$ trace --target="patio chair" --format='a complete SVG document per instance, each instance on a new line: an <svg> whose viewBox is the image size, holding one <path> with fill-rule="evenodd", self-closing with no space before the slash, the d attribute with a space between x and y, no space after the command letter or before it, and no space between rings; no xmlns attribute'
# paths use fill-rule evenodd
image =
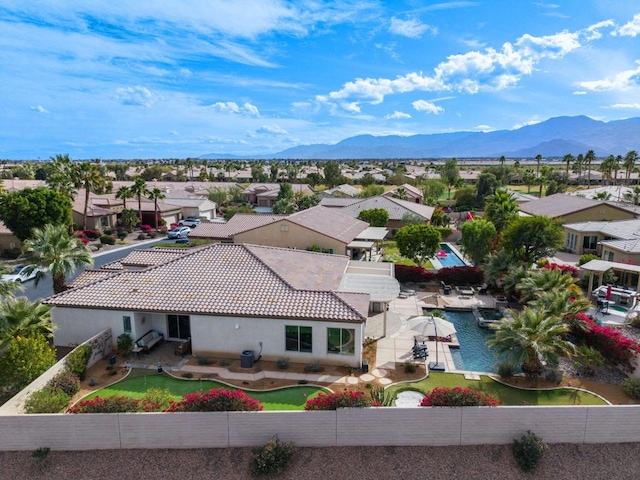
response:
<svg viewBox="0 0 640 480"><path fill-rule="evenodd" d="M191 340L190 338L181 342L175 347L174 354L177 355L184 357L184 355L191 353Z"/></svg>
<svg viewBox="0 0 640 480"><path fill-rule="evenodd" d="M486 295L488 292L488 285L485 281L478 289L478 294L482 295Z"/></svg>
<svg viewBox="0 0 640 480"><path fill-rule="evenodd" d="M441 286L443 290L444 295L448 295L451 293L452 289L452 287L444 282L445 281L441 281Z"/></svg>

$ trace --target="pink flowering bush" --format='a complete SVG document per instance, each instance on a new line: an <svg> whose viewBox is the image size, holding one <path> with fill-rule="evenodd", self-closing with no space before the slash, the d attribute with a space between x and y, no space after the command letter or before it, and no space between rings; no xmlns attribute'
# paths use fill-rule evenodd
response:
<svg viewBox="0 0 640 480"><path fill-rule="evenodd" d="M408 282L421 283L428 282L435 279L435 275L421 267L417 266L409 266L397 264L395 266L395 273L396 279L400 282Z"/></svg>
<svg viewBox="0 0 640 480"><path fill-rule="evenodd" d="M327 394L321 393L315 398L307 400L305 406L305 410L335 410L338 408L359 408L371 406L371 401L365 397L363 393L350 390L345 390L341 392L334 392Z"/></svg>
<svg viewBox="0 0 640 480"><path fill-rule="evenodd" d="M260 411L264 409L259 401L250 397L241 390L230 390L222 388L212 389L207 392L197 392L184 395L180 401L173 402L166 412L183 412L228 411Z"/></svg>
<svg viewBox="0 0 640 480"><path fill-rule="evenodd" d="M574 277L578 276L579 269L572 265L562 265L555 263L548 263L542 268L553 270L561 270L564 274L568 274Z"/></svg>
<svg viewBox="0 0 640 480"><path fill-rule="evenodd" d="M112 396L110 397L95 397L94 399L81 401L67 410L67 413L77 414L88 413L114 413L137 412L141 409L139 401L125 396Z"/></svg>
<svg viewBox="0 0 640 480"><path fill-rule="evenodd" d="M82 231L75 231L74 233L73 231L72 237L76 238L80 241L85 245L86 245L89 243L89 239L86 237L84 232Z"/></svg>
<svg viewBox="0 0 640 480"><path fill-rule="evenodd" d="M153 227L149 226L151 225L142 224L140 227L141 230L146 233L149 233L153 231Z"/></svg>
<svg viewBox="0 0 640 480"><path fill-rule="evenodd" d="M465 266L460 266L454 267L443 268L438 271L436 277L437 280L448 284L459 285L478 285L483 283L484 277L483 271L477 267Z"/></svg>
<svg viewBox="0 0 640 480"><path fill-rule="evenodd" d="M498 400L483 392L461 387L436 387L422 399L420 406L448 406L452 407L465 406L499 406Z"/></svg>

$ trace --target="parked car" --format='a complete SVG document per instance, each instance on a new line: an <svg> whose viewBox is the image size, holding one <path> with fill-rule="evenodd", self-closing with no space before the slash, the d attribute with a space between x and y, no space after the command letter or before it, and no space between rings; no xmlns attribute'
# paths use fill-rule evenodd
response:
<svg viewBox="0 0 640 480"><path fill-rule="evenodd" d="M179 221L179 226L184 226L192 228L194 228L201 223L201 219L194 217L188 217Z"/></svg>
<svg viewBox="0 0 640 480"><path fill-rule="evenodd" d="M168 238L174 239L179 238L186 238L192 229L186 226L180 226L168 232Z"/></svg>
<svg viewBox="0 0 640 480"><path fill-rule="evenodd" d="M1 280L5 282L12 281L22 282L21 283L31 280L33 280L41 269L39 267L32 265L18 265L13 268L12 274L8 274L2 275Z"/></svg>

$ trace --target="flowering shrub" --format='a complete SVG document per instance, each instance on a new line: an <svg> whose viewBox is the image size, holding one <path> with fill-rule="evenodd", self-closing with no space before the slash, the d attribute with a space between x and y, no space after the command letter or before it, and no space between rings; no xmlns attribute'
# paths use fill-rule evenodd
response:
<svg viewBox="0 0 640 480"><path fill-rule="evenodd" d="M84 232L80 231L74 231L72 235L73 238L76 238L84 244L86 245L89 243L89 239L85 236Z"/></svg>
<svg viewBox="0 0 640 480"><path fill-rule="evenodd" d="M223 388L219 388L204 392L197 392L184 395L180 401L171 403L171 406L165 412L193 412L216 411L262 411L263 407L258 400L251 398L247 394L240 390L231 391Z"/></svg>
<svg viewBox="0 0 640 480"><path fill-rule="evenodd" d="M563 274L568 274L574 277L578 276L579 269L572 265L562 265L555 263L548 263L542 268L553 270L561 270Z"/></svg>
<svg viewBox="0 0 640 480"><path fill-rule="evenodd" d="M91 240L95 240L99 238L101 234L98 231L94 230L88 229L83 231L84 235L85 236L89 239Z"/></svg>
<svg viewBox="0 0 640 480"><path fill-rule="evenodd" d="M633 368L631 361L640 351L640 344L631 339L624 336L616 329L598 324L585 314L577 314L576 319L582 323L582 328L575 327L571 329L573 336L581 343L595 348L609 362L614 365L619 365L630 372Z"/></svg>
<svg viewBox="0 0 640 480"><path fill-rule="evenodd" d="M321 393L315 398L307 400L305 406L305 410L335 410L338 408L359 408L372 406L370 400L366 398L362 392L347 390L340 392L334 392L327 394Z"/></svg>
<svg viewBox="0 0 640 480"><path fill-rule="evenodd" d="M456 285L478 285L483 283L484 279L484 274L482 270L477 267L463 266L453 267L440 269L437 273L436 278L439 281L443 281L444 283Z"/></svg>
<svg viewBox="0 0 640 480"><path fill-rule="evenodd" d="M149 226L151 225L142 224L140 227L141 230L146 233L150 233L153 231L153 227Z"/></svg>
<svg viewBox="0 0 640 480"><path fill-rule="evenodd" d="M96 397L91 400L86 400L79 402L67 410L67 413L77 414L88 413L113 413L136 412L140 411L141 407L139 401L125 396L112 396L110 397Z"/></svg>
<svg viewBox="0 0 640 480"><path fill-rule="evenodd" d="M498 400L485 393L468 388L456 387L436 387L422 399L420 406L449 406L453 407L458 406L499 406Z"/></svg>
<svg viewBox="0 0 640 480"><path fill-rule="evenodd" d="M397 264L395 266L395 273L396 279L400 282L408 282L421 283L428 282L435 279L435 275L422 267L414 266L409 266Z"/></svg>
<svg viewBox="0 0 640 480"><path fill-rule="evenodd" d="M47 384L47 386L57 389L59 389L66 393L70 397L74 395L79 391L80 387L80 380L78 376L74 373L66 369L61 371L52 378Z"/></svg>

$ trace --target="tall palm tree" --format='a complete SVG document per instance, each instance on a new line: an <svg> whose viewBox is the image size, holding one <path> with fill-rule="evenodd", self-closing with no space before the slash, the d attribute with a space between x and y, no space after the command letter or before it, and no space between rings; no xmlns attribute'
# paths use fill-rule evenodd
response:
<svg viewBox="0 0 640 480"><path fill-rule="evenodd" d="M590 184L591 176L591 167L592 161L596 161L596 157L595 154L593 150L589 150L585 156L584 159L588 170L587 175L587 184L590 188L591 182Z"/></svg>
<svg viewBox="0 0 640 480"><path fill-rule="evenodd" d="M525 184L526 184L528 189L527 192L529 195L531 192L531 185L532 183L536 178L532 169L526 169L523 175L522 179Z"/></svg>
<svg viewBox="0 0 640 480"><path fill-rule="evenodd" d="M94 191L104 184L104 180L100 173L98 166L89 162L82 162L77 166L76 175L78 181L78 185L84 188L85 194L83 216L83 230L87 230L87 214L90 192Z"/></svg>
<svg viewBox="0 0 640 480"><path fill-rule="evenodd" d="M515 261L512 255L511 255L502 248L490 257L485 267L485 272L489 279L493 281L501 289L503 285L502 282L506 274L520 262Z"/></svg>
<svg viewBox="0 0 640 480"><path fill-rule="evenodd" d="M634 169L635 169L636 163L638 159L638 155L635 150L631 150L625 155L624 160L622 165L625 169L625 176L626 186L630 186L630 176Z"/></svg>
<svg viewBox="0 0 640 480"><path fill-rule="evenodd" d="M0 304L0 350L13 338L17 336L28 336L36 334L44 335L47 338L52 338L55 326L51 320L50 307L44 305L39 301L31 302L25 297L11 298Z"/></svg>
<svg viewBox="0 0 640 480"><path fill-rule="evenodd" d="M140 223L142 223L142 219L141 200L142 196L148 195L149 191L147 187L144 179L140 177L135 179L134 184L130 188L133 195L137 198L138 204L138 212Z"/></svg>
<svg viewBox="0 0 640 480"><path fill-rule="evenodd" d="M570 342L566 340L564 334L568 332L568 328L560 319L548 315L542 310L526 307L520 312L512 311L512 318L507 317L492 326L495 330L495 334L486 342L491 348L495 348L498 354L506 355L508 362L517 365L521 365L523 371L527 376L536 377L543 373L545 364L557 366L560 356L572 355L575 351L575 346Z"/></svg>
<svg viewBox="0 0 640 480"><path fill-rule="evenodd" d="M165 195L161 189L157 187L152 188L148 194L150 199L154 200L154 210L155 226L156 232L158 229L158 200L161 200L165 198Z"/></svg>
<svg viewBox="0 0 640 480"><path fill-rule="evenodd" d="M614 170L615 161L615 157L612 155L610 155L601 162L600 166L600 170L604 178L607 185L611 183L612 178L612 174Z"/></svg>
<svg viewBox="0 0 640 480"><path fill-rule="evenodd" d="M566 167L565 172L568 180L569 176L569 168L572 163L573 165L574 159L575 161L574 156L570 153L566 154L563 158L564 163L565 161Z"/></svg>
<svg viewBox="0 0 640 480"><path fill-rule="evenodd" d="M558 269L543 269L531 272L516 285L516 291L520 292L523 303L533 300L551 291L556 291L569 292L578 279L569 274L565 273Z"/></svg>
<svg viewBox="0 0 640 480"><path fill-rule="evenodd" d="M66 277L74 272L77 268L93 264L93 259L87 246L77 239L70 236L66 225L55 225L47 224L42 229L35 228L30 239L26 240L23 245L24 257L29 259L34 265L42 267L38 272L35 278L36 286L47 274L51 274L53 281L53 289L55 294L65 291L67 287Z"/></svg>
<svg viewBox="0 0 640 480"><path fill-rule="evenodd" d="M77 171L73 163L68 154L63 155L59 154L49 158L52 162L52 173L48 175L46 181L50 188L66 195L73 200L75 198L77 185Z"/></svg>
<svg viewBox="0 0 640 480"><path fill-rule="evenodd" d="M126 203L127 199L133 198L134 195L130 188L126 186L121 186L118 190L115 195L115 198L124 200L123 201L123 210L127 210L127 205Z"/></svg>
<svg viewBox="0 0 640 480"><path fill-rule="evenodd" d="M502 232L502 231L510 221L518 215L519 208L517 203L513 194L509 192L505 189L499 188L493 194L486 197L484 209L484 217L493 223L498 233Z"/></svg>
<svg viewBox="0 0 640 480"><path fill-rule="evenodd" d="M536 178L540 177L539 176L541 162L543 158L541 154L537 154L539 155L536 155L535 159L537 163L536 172Z"/></svg>
<svg viewBox="0 0 640 480"><path fill-rule="evenodd" d="M571 330L575 327L586 330L587 326L584 321L576 321L576 315L587 312L591 306L591 302L582 295L580 288L576 286L579 292L572 291L573 289L563 291L557 290L549 291L529 302L528 307L545 311L548 316L552 316L562 320Z"/></svg>
<svg viewBox="0 0 640 480"><path fill-rule="evenodd" d="M614 169L614 185L617 185L617 182L618 172L621 166L623 161L623 157L621 155L617 155L615 158Z"/></svg>
<svg viewBox="0 0 640 480"><path fill-rule="evenodd" d="M573 171L578 174L578 185L580 185L581 181L581 177L583 164L584 162L584 158L582 154L578 154L578 155L575 160L573 167Z"/></svg>

